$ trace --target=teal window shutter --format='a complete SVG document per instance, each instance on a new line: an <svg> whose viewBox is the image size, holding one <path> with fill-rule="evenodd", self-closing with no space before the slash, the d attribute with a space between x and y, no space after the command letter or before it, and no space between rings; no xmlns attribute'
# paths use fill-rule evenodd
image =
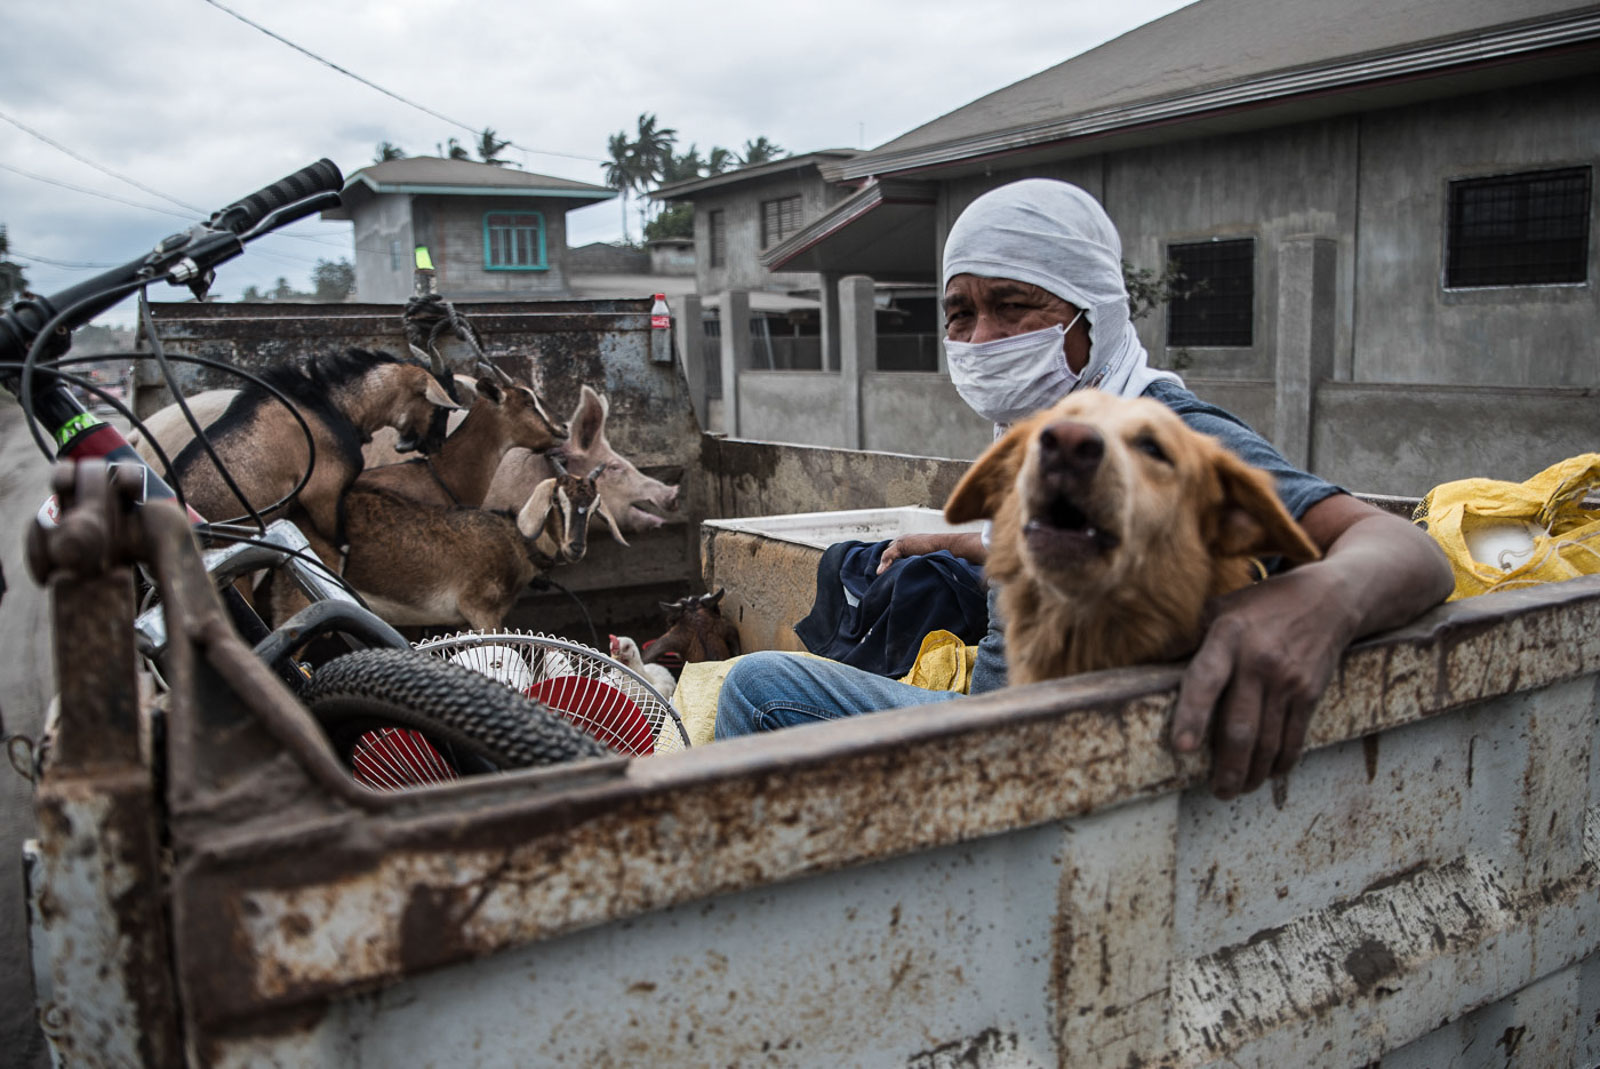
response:
<svg viewBox="0 0 1600 1069"><path fill-rule="evenodd" d="M484 262L486 270L547 270L544 220L542 213L526 211L513 212L497 211L484 214Z"/></svg>

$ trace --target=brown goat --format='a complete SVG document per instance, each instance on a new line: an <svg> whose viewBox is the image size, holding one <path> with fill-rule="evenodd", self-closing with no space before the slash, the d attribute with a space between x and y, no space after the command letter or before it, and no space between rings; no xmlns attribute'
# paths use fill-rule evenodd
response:
<svg viewBox="0 0 1600 1069"><path fill-rule="evenodd" d="M507 453L495 473L484 503L489 508L510 508L526 498L530 488L549 476L557 459L573 470L602 469L598 483L609 514L617 518L614 538L626 545L619 531L647 530L664 523L658 512L676 511L678 488L642 474L634 464L614 450L605 435L609 401L585 384L570 420L570 438L544 456L518 448Z"/></svg>
<svg viewBox="0 0 1600 1069"><path fill-rule="evenodd" d="M475 382L476 397L461 425L446 437L436 457L366 469L356 484L359 489L385 490L415 502L434 505L476 507L483 504L497 466L508 451L515 447L543 451L566 439L567 427L550 417L536 393L525 385L483 377ZM526 494L511 507L520 508L528 498Z"/></svg>
<svg viewBox="0 0 1600 1069"><path fill-rule="evenodd" d="M497 629L530 579L558 565L578 561L586 552L586 530L592 510L606 515L595 484L596 471L580 478L563 472L536 487L518 513L422 505L389 490L357 487L348 494L346 506L351 542L343 573L379 616L396 626L467 626L479 630Z"/></svg>
<svg viewBox="0 0 1600 1069"><path fill-rule="evenodd" d="M658 663L677 673L685 663L722 660L741 654L741 645L736 625L722 616L718 605L726 590L720 589L713 594L686 597L673 602L660 602L667 615L668 631L644 645L643 660L647 663Z"/></svg>
<svg viewBox="0 0 1600 1069"><path fill-rule="evenodd" d="M268 370L261 378L286 395L311 429L316 454L311 475L294 502L320 533L338 543L344 539L339 502L362 468L361 444L376 428L393 425L411 449L421 444L436 411L456 406L425 368L398 360L386 353L351 349L336 357L316 357L306 367ZM204 429L213 449L250 503L262 510L291 492L310 462L303 429L285 407L259 386L252 384L235 395L222 412ZM248 508L229 488L199 440L189 440L173 457L173 473L191 506L208 519L219 521L244 515ZM191 430L179 417L183 433Z"/></svg>

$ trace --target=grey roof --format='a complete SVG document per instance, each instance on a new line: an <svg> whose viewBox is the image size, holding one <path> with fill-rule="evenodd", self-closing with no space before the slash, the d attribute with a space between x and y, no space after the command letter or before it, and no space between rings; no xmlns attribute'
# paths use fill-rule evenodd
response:
<svg viewBox="0 0 1600 1069"><path fill-rule="evenodd" d="M362 185L375 193L445 192L469 195L487 193L497 195L562 197L585 200L601 200L616 196L616 192L605 186L523 171L509 166L495 166L475 161L419 156L388 161L363 168L348 176L345 188Z"/></svg>
<svg viewBox="0 0 1600 1069"><path fill-rule="evenodd" d="M741 167L712 176L690 179L661 186L650 194L653 199L666 200L688 199L694 194L708 189L719 188L768 177L788 171L843 162L860 154L858 149L824 149L748 167Z"/></svg>
<svg viewBox="0 0 1600 1069"><path fill-rule="evenodd" d="M1468 64L1496 62L1544 50L1600 41L1600 4L1570 0L1324 0L1302 3L1279 0L1201 0L1060 64L983 97L853 159L837 169L845 180L927 166L1140 124L1180 121L1201 113L1338 90L1384 78L1414 77Z"/></svg>

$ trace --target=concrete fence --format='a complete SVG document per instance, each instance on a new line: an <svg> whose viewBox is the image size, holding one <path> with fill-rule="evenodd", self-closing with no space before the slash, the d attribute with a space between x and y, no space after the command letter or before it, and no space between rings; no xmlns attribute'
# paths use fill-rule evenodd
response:
<svg viewBox="0 0 1600 1069"><path fill-rule="evenodd" d="M1272 441L1291 462L1350 488L1372 493L1418 495L1443 481L1475 475L1519 481L1566 457L1600 449L1600 388L1462 385L1438 383L1344 381L1334 363L1337 243L1323 236L1286 237L1278 246L1275 349L1270 378L1224 378L1202 373L1185 376L1197 395L1235 414ZM992 440L992 428L962 403L941 366L938 372L879 372L870 277L849 275L836 286L838 349L825 352L821 371L774 371L753 367L747 332L725 332L721 340L721 404L706 397L698 299L680 300L679 350L701 425L733 437L963 459L973 459ZM723 296L723 307L748 311L748 295L735 292Z"/></svg>

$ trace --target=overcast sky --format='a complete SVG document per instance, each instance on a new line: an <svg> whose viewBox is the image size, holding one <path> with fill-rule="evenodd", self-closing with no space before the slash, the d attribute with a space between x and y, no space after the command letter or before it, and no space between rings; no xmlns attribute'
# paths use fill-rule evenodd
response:
<svg viewBox="0 0 1600 1069"><path fill-rule="evenodd" d="M796 153L831 147L871 147L1184 5L1176 0L1001 4L954 0L822 0L803 5L743 5L701 0L520 4L482 0L346 0L217 0L226 7L347 70L463 125L457 126L401 103L275 40L206 0L55 0L8 6L0 81L0 220L33 288L46 294L141 253L163 236L204 214L325 155L348 174L371 162L376 144L388 139L413 155L431 154L452 135L470 147L486 125L524 148L504 154L526 170L599 183L608 134L633 128L643 110L679 132L679 146L738 148L759 134ZM235 300L247 285L271 286L281 275L303 290L315 261L352 256L350 224L309 220L260 243L221 270L214 294ZM615 201L570 212L569 243L618 240L622 226ZM133 182L122 181L25 131L8 119ZM131 301L100 321L131 322ZM183 292L162 286L151 297L176 300Z"/></svg>

